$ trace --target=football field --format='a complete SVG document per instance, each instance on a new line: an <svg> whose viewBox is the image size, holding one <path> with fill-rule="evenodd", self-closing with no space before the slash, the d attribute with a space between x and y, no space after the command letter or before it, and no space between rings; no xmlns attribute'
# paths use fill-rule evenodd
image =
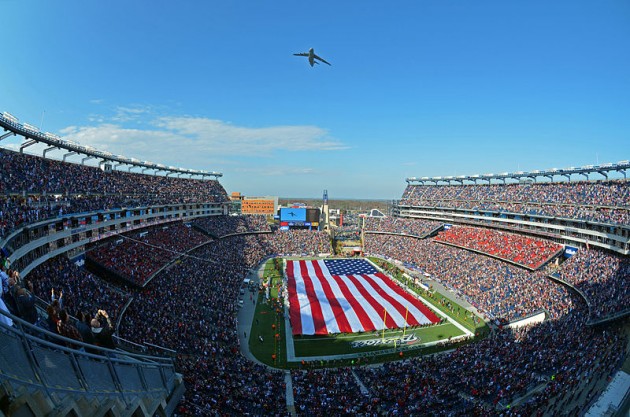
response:
<svg viewBox="0 0 630 417"><path fill-rule="evenodd" d="M270 260L264 267L264 279L269 288L259 292L249 342L250 351L261 362L280 368L292 368L307 363L335 366L355 363L355 360L383 361L435 352L469 341L474 334L424 297L406 288L371 262L364 260L373 270L351 270L357 266L365 268L364 264L339 264L337 258L333 264L315 264L315 269L329 267L324 279L320 270L318 278L312 267L306 268L306 260L292 258L291 260ZM357 330L341 332L339 328ZM348 287L342 287L345 279L348 283ZM410 310L415 316L411 317Z"/></svg>

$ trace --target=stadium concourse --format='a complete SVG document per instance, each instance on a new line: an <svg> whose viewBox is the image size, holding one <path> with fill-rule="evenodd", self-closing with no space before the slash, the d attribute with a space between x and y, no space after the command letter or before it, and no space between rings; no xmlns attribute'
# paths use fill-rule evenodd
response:
<svg viewBox="0 0 630 417"><path fill-rule="evenodd" d="M231 217L222 215L171 223L118 235L87 248L87 261L97 268L90 272L72 262L63 254L48 260L26 275L33 289L3 261L3 307L18 316L28 317L27 299L30 293L50 302L47 317L34 322L84 340L80 331L72 332L59 318L62 308L77 316L91 318L99 310L107 310L120 337L140 345L158 345L174 352L187 389L175 415L341 415L501 415L505 416L580 415L588 410L623 364L628 352L628 338L623 319L592 326L588 322L622 316L630 309L628 257L594 247L580 247L576 256L560 263L557 244L539 237L456 225L444 232L440 221L402 218L367 221L363 231L365 253L400 261L429 275L434 280L461 295L498 326L489 337L439 354L376 365L320 369L311 364L289 371L271 369L242 355L238 318L238 302L243 279L270 257L285 255L310 255L332 251L327 233L302 230L281 231L269 227L261 217ZM1 150L0 159L5 175L0 176L2 236L39 220L69 213L102 210L117 207L145 207L175 201L198 202L227 202L227 193L218 182L113 172L106 174L98 168L68 164ZM504 210L553 214L627 225L630 190L628 180L555 184L409 187L403 196L405 203L449 207L499 207ZM542 310L546 321L518 328L506 325Z"/></svg>

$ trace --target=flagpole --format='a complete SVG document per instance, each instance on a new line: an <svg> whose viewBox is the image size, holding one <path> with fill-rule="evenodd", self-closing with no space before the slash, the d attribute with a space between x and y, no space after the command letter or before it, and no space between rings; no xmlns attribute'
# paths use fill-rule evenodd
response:
<svg viewBox="0 0 630 417"><path fill-rule="evenodd" d="M407 322L408 314L408 306L407 304L406 308L405 323L403 333L403 338L405 337L406 333Z"/></svg>
<svg viewBox="0 0 630 417"><path fill-rule="evenodd" d="M386 322L387 312L385 308L384 310L384 316L383 321L384 327L382 333L382 340L384 343L384 335L386 326Z"/></svg>

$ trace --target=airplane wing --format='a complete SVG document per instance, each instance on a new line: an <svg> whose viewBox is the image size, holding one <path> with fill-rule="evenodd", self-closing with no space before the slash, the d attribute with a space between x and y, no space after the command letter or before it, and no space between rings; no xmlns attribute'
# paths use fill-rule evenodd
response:
<svg viewBox="0 0 630 417"><path fill-rule="evenodd" d="M310 54L306 53L295 53L292 55L299 56L307 56Z"/></svg>
<svg viewBox="0 0 630 417"><path fill-rule="evenodd" d="M319 60L329 65L330 67L331 65L331 64L322 58L316 55L314 55L314 58Z"/></svg>

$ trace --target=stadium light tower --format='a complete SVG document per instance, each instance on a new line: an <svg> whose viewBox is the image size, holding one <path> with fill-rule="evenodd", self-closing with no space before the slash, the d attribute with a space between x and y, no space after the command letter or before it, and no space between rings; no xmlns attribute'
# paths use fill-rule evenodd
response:
<svg viewBox="0 0 630 417"><path fill-rule="evenodd" d="M330 230L329 223L329 211L328 198L328 194L327 190L323 190L323 204L322 208L324 219L324 226L329 230Z"/></svg>

